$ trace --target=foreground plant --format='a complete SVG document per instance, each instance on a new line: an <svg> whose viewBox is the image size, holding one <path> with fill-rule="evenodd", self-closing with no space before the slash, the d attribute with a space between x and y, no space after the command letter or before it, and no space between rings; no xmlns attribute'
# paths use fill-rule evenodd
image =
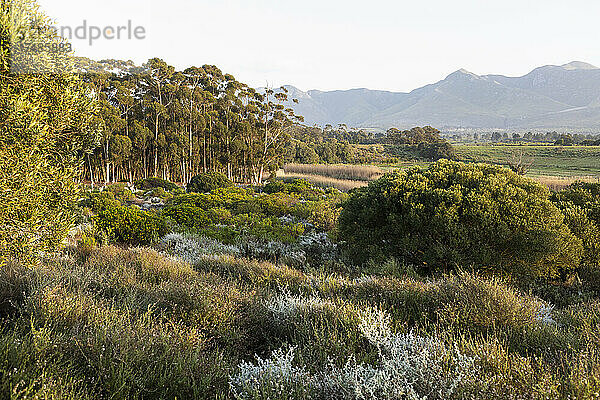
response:
<svg viewBox="0 0 600 400"><path fill-rule="evenodd" d="M277 349L269 360L256 357L256 364L243 362L239 366L239 372L230 378L230 385L236 398L241 399L274 399L295 398L350 399L411 399L409 400L459 398L462 390L480 373L473 359L448 346L438 339L419 336L413 333L401 334L391 334L390 317L379 309L365 309L360 326L363 335L378 349L379 358L375 365L357 363L354 357L350 357L342 367L338 367L332 362L323 370L310 374L304 366L294 365L294 347L287 350ZM316 300L309 300L308 304L314 304ZM300 300L296 298L293 303L298 304Z"/></svg>
<svg viewBox="0 0 600 400"><path fill-rule="evenodd" d="M55 249L66 235L73 221L73 210L78 190L79 167L84 153L92 150L100 131L94 97L81 80L69 69L72 62L67 54L59 52L19 54L17 44L32 45L28 42L20 43L21 38L35 40L48 48L60 48L64 43L56 35L39 32L52 32L45 17L31 0L2 2L0 13L0 227L0 265L12 258L32 260L39 253Z"/></svg>

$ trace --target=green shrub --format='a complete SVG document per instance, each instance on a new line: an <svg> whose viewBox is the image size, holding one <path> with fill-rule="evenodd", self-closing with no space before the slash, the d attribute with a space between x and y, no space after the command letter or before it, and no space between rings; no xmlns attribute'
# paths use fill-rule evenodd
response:
<svg viewBox="0 0 600 400"><path fill-rule="evenodd" d="M234 185L224 174L216 172L208 172L193 177L190 181L187 186L187 192L190 193L194 192L199 193L203 193L210 192L216 189L230 187Z"/></svg>
<svg viewBox="0 0 600 400"><path fill-rule="evenodd" d="M588 283L598 286L600 275L600 184L580 182L576 182L560 192L553 194L552 198L557 207L561 209L565 216L565 222L573 233L583 242L584 250L584 255L579 272L580 277Z"/></svg>
<svg viewBox="0 0 600 400"><path fill-rule="evenodd" d="M171 219L179 224L189 228L201 228L209 224L210 220L204 210L198 207L184 204L165 208L162 215Z"/></svg>
<svg viewBox="0 0 600 400"><path fill-rule="evenodd" d="M136 188L143 190L148 190L156 188L162 188L168 191L172 191L180 188L176 184L166 180L157 177L148 178L139 180L135 182Z"/></svg>
<svg viewBox="0 0 600 400"><path fill-rule="evenodd" d="M307 181L303 179L293 179L291 180L275 180L268 183L263 187L263 192L271 194L279 192L290 193L304 193L312 190L313 186Z"/></svg>
<svg viewBox="0 0 600 400"><path fill-rule="evenodd" d="M93 191L91 192L86 192L81 200L80 199L79 205L81 208L86 207L90 209L94 212L98 212L107 208L113 206L113 207L120 206L120 202L116 200L113 192L109 191L105 191L101 192L97 191Z"/></svg>
<svg viewBox="0 0 600 400"><path fill-rule="evenodd" d="M173 196L176 196L181 195L186 193L186 190L180 187L178 187L178 188L171 191L170 190L170 194Z"/></svg>
<svg viewBox="0 0 600 400"><path fill-rule="evenodd" d="M134 245L148 245L153 243L168 232L165 221L161 218L153 213L139 210L133 207L117 206L109 206L98 213L93 219L98 231L104 234L112 241Z"/></svg>
<svg viewBox="0 0 600 400"><path fill-rule="evenodd" d="M114 198L122 202L129 201L133 199L134 197L133 193L128 189L126 187L124 183L117 183L106 186L104 192L109 192L114 194Z"/></svg>
<svg viewBox="0 0 600 400"><path fill-rule="evenodd" d="M432 164L427 170L417 167L388 174L364 188L355 191L344 205L339 224L339 235L351 260L361 264L371 258L394 257L427 269L453 269L457 266L470 266L532 277L554 278L577 267L582 254L581 240L574 236L564 222L564 216L549 199L549 190L536 182L518 175L507 169L484 164L467 164L444 160Z"/></svg>
<svg viewBox="0 0 600 400"><path fill-rule="evenodd" d="M573 233L582 241L584 248L584 256L581 263L588 266L594 266L600 269L600 229L596 221L590 218L590 210L583 207L570 203L559 205L565 216L565 222Z"/></svg>
<svg viewBox="0 0 600 400"><path fill-rule="evenodd" d="M32 262L41 254L51 252L60 247L75 219L74 211L79 191L80 168L84 154L93 150L102 132L98 117L99 106L86 83L76 74L67 73L73 64L69 53L60 51L48 56L46 52L30 52L25 60L12 54L18 41L22 44L29 43L47 49L63 47L64 43L53 31L48 19L33 0L2 2L0 12L0 167L0 266L10 259L16 258Z"/></svg>
<svg viewBox="0 0 600 400"><path fill-rule="evenodd" d="M97 246L97 242L95 236L91 235L86 232L84 232L81 236L77 241L77 250L82 254L88 254Z"/></svg>

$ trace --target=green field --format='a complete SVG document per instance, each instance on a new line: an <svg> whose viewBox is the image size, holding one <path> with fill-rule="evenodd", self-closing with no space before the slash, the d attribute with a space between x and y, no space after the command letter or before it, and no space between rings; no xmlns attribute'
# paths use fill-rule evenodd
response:
<svg viewBox="0 0 600 400"><path fill-rule="evenodd" d="M460 160L464 161L481 162L506 165L515 157L522 153L525 160L532 164L528 175L537 176L578 177L588 176L593 177L600 177L600 147L596 146L585 147L579 146L567 147L543 145L456 145L455 148Z"/></svg>

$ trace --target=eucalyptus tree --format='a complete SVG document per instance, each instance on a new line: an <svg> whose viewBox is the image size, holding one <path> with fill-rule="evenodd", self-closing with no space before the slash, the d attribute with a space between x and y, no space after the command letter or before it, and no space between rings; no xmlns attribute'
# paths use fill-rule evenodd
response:
<svg viewBox="0 0 600 400"><path fill-rule="evenodd" d="M231 144L234 139L233 135L235 134L234 124L238 122L238 115L241 103L237 96L238 92L242 85L230 74L226 74L224 77L225 86L219 99L218 105L222 113L222 117L225 121L224 137L222 138L224 142L227 177L232 180L232 153Z"/></svg>
<svg viewBox="0 0 600 400"><path fill-rule="evenodd" d="M111 152L110 146L113 136L122 131L125 127L125 120L122 119L117 109L103 96L101 96L98 102L99 102L100 115L104 124L104 131L101 139L102 145L102 150L104 162L105 180L106 184L111 181L111 165L113 168L112 181L115 181L114 170L114 165L111 161L113 152Z"/></svg>
<svg viewBox="0 0 600 400"><path fill-rule="evenodd" d="M113 80L114 84L113 89L114 93L113 98L113 103L119 110L122 118L125 122L125 135L129 136L129 130L131 111L135 106L136 100L136 83L137 75L130 75L122 79Z"/></svg>
<svg viewBox="0 0 600 400"><path fill-rule="evenodd" d="M133 171L133 178L148 178L148 151L151 145L153 139L153 135L150 129L142 121L134 120L130 132L132 143L132 164L137 167L140 173L136 175Z"/></svg>
<svg viewBox="0 0 600 400"><path fill-rule="evenodd" d="M205 77L205 72L203 68L193 67L188 67L183 73L186 78L186 85L183 86L183 93L187 108L188 114L188 144L187 177L184 177L184 181L189 182L193 169L193 155L194 133L205 130L205 122L201 110L206 98L205 93L202 87L202 82Z"/></svg>
<svg viewBox="0 0 600 400"><path fill-rule="evenodd" d="M126 178L131 182L132 180L131 171L127 164L129 163L132 151L132 141L127 135L116 134L111 137L110 142L110 151L111 162L113 169L112 178L113 176L113 183L120 179Z"/></svg>
<svg viewBox="0 0 600 400"><path fill-rule="evenodd" d="M260 158L260 163L257 169L257 174L255 178L255 183L262 183L265 168L273 169L278 161L282 156L282 150L283 146L286 141L286 133L294 124L303 120L301 116L296 116L292 108L285 108L284 103L288 102L288 89L282 86L278 91L267 87L264 94L258 98L259 102L260 117L264 128L262 140L262 152Z"/></svg>
<svg viewBox="0 0 600 400"><path fill-rule="evenodd" d="M284 107L288 96L284 89L270 90L263 94L239 82L231 74L225 74L215 66L190 67L180 73L160 59L150 59L141 69L126 64L123 68L115 68L115 62L108 62L103 70L104 61L92 63L94 73L85 76L101 104L101 120L107 129L102 141L102 147L88 160L89 178L93 180L97 170L108 181L125 178L131 180L152 175L187 182L198 172L218 171L237 181L259 183L266 169L276 168L283 160L283 145L289 128L297 119L291 110ZM127 158L117 160L112 156L119 147L117 143L124 143L124 137L130 138L132 148ZM124 136L118 140L111 140L116 135Z"/></svg>
<svg viewBox="0 0 600 400"><path fill-rule="evenodd" d="M144 96L149 109L152 110L154 117L154 164L154 175L158 176L158 158L159 148L160 120L167 112L167 107L166 96L167 86L175 71L174 68L159 58L152 58L143 66L146 70L142 80L147 87Z"/></svg>

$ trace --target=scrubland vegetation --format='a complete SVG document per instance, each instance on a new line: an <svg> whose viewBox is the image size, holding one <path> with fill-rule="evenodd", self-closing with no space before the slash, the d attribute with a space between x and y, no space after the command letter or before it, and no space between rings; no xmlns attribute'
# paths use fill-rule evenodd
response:
<svg viewBox="0 0 600 400"><path fill-rule="evenodd" d="M206 255L189 264L151 249L107 247L90 249L70 249L32 269L12 264L1 271L4 328L0 339L3 394L13 398L365 398L569 398L592 398L598 389L598 366L596 336L598 320L597 302L583 288L548 288L575 294L560 308L504 281L466 272L433 278L418 277L402 271L402 267L388 264L375 275L348 275L320 272L305 273L288 267L225 255Z"/></svg>
<svg viewBox="0 0 600 400"><path fill-rule="evenodd" d="M284 108L285 93L257 93L211 65L178 73L162 60L153 59L135 74L17 74L12 71L7 41L47 22L33 1L2 2L0 69L0 298L0 399L31 399L593 399L600 391L600 183L574 182L558 192L497 163L455 162L455 149L432 127L388 131L385 135L293 126L294 113ZM422 164L384 174L376 167L291 165L289 174L320 176L321 182L273 177L284 162L394 162L400 160ZM347 193L328 186L333 183L346 184ZM77 61L60 54L62 66ZM124 94L143 87L138 98ZM263 173L269 171L273 179L263 182Z"/></svg>
<svg viewBox="0 0 600 400"><path fill-rule="evenodd" d="M553 195L545 187L500 167L442 161L429 168L394 172L347 196L334 189L320 189L302 181L275 181L260 188L235 188L226 183L205 193L163 189L169 184L159 180L144 183L146 189L133 193L118 185L87 193L79 202L79 229L73 230L64 251L43 256L33 267L13 259L0 270L0 301L3 324L0 340L0 386L6 398L172 398L307 399L594 398L600 386L597 332L600 322L598 303L598 208L600 192L596 184L578 184ZM152 185L164 191L160 206L134 206L153 193Z"/></svg>

